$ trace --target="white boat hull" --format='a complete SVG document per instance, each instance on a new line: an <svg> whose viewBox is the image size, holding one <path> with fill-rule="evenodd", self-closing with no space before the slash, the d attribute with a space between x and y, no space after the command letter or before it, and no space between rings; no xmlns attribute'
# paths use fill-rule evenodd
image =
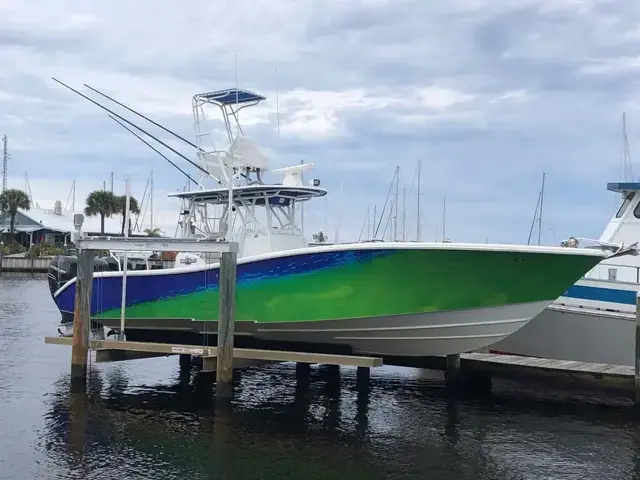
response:
<svg viewBox="0 0 640 480"><path fill-rule="evenodd" d="M528 303L440 312L361 319L350 319L322 322L322 325L295 322L260 324L256 332L256 336L270 340L325 343L345 344L351 346L356 352L369 354L408 356L442 355L472 351L489 346L511 335L523 327L549 304L549 300Z"/></svg>
<svg viewBox="0 0 640 480"><path fill-rule="evenodd" d="M491 346L491 350L500 353L585 362L619 365L635 365L635 316L629 313L611 312L595 309L553 305L546 309L532 321L509 337Z"/></svg>

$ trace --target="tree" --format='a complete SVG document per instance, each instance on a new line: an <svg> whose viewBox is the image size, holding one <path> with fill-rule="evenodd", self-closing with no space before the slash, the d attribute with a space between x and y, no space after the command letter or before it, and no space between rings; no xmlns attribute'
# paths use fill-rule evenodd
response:
<svg viewBox="0 0 640 480"><path fill-rule="evenodd" d="M125 229L126 205L126 195L121 196L116 196L116 211L122 215L122 224L121 233L124 237ZM131 195L130 199L129 212L133 214L140 214L139 204L135 198ZM129 233L131 233L131 221L129 218Z"/></svg>
<svg viewBox="0 0 640 480"><path fill-rule="evenodd" d="M10 232L12 237L14 237L15 225L15 218L19 208L26 211L30 210L31 204L30 198L28 196L24 191L17 189L8 189L0 194L0 212L10 215Z"/></svg>
<svg viewBox="0 0 640 480"><path fill-rule="evenodd" d="M162 232L160 228L154 228L152 229L148 228L144 230L144 232L147 236L154 237L160 237Z"/></svg>
<svg viewBox="0 0 640 480"><path fill-rule="evenodd" d="M101 228L100 232L103 236L105 233L105 227L104 225L106 217L110 217L118 211L118 206L117 197L113 195L110 191L104 190L96 190L89 194L86 200L85 215L90 216L100 216L101 222Z"/></svg>
<svg viewBox="0 0 640 480"><path fill-rule="evenodd" d="M321 231L318 232L313 234L312 237L315 242L320 243L325 243L327 240L327 236Z"/></svg>

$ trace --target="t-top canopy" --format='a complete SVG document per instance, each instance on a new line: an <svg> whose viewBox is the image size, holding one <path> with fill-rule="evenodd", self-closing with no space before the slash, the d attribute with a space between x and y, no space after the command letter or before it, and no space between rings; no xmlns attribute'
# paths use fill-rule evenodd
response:
<svg viewBox="0 0 640 480"><path fill-rule="evenodd" d="M607 184L607 190L614 192L621 193L633 191L640 191L640 182L612 182Z"/></svg>
<svg viewBox="0 0 640 480"><path fill-rule="evenodd" d="M263 205L267 202L272 205L288 205L291 200L302 201L308 200L312 198L321 197L327 194L327 190L317 187L306 186L294 187L289 187L271 184L273 185L252 185L240 186L233 188L234 203L238 205L243 201L251 202L257 200L257 205ZM229 190L226 188L218 188L216 189L191 191L187 192L179 192L168 194L169 197L194 200L197 202L210 202L220 204L228 204Z"/></svg>
<svg viewBox="0 0 640 480"><path fill-rule="evenodd" d="M209 101L214 102L223 106L238 104L256 103L267 99L265 97L246 90L241 90L236 88L232 88L213 92L205 93L195 95Z"/></svg>

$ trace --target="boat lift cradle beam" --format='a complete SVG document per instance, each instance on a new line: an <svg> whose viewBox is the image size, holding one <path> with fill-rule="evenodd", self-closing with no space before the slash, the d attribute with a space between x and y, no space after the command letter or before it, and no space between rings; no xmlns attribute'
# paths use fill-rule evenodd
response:
<svg viewBox="0 0 640 480"><path fill-rule="evenodd" d="M214 241L202 239L177 239L153 237L146 238L142 237L128 237L92 236L90 237L82 237L77 240L76 245L79 250L125 250L129 251L136 250L169 252L178 251L194 253L206 252L209 253L238 253L238 242L232 242Z"/></svg>

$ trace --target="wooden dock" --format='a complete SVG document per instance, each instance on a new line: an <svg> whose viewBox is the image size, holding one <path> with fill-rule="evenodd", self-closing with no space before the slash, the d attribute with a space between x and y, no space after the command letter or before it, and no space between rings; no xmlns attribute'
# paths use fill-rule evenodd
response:
<svg viewBox="0 0 640 480"><path fill-rule="evenodd" d="M458 369L461 377L487 377L506 378L524 381L535 379L539 379L565 385L615 391L634 398L635 370L633 366L627 366L571 361L503 354L481 353L465 353L459 355L458 363L444 356L414 358L406 357L384 357L384 365L406 366L416 368L443 370L450 374L453 366Z"/></svg>
<svg viewBox="0 0 640 480"><path fill-rule="evenodd" d="M578 384L588 384L605 388L621 389L633 393L634 387L634 367L552 359L501 354L481 353L468 353L461 355L461 368L466 371L486 374L494 376L518 378L529 377L541 377L558 379Z"/></svg>

